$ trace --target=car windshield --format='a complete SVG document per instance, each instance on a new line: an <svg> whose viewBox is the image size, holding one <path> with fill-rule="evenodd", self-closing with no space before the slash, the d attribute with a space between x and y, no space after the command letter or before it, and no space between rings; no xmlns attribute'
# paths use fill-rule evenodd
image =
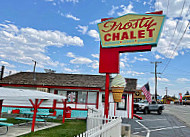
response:
<svg viewBox="0 0 190 137"><path fill-rule="evenodd" d="M140 103L147 103L149 102L145 100L141 100L141 101L138 102Z"/></svg>

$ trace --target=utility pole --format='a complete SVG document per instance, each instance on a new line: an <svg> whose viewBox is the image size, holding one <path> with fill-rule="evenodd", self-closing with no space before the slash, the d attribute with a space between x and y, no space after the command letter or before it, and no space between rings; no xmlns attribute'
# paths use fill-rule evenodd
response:
<svg viewBox="0 0 190 137"><path fill-rule="evenodd" d="M155 61L157 62L152 62L150 63L155 64L155 72L152 73L155 74L155 99L157 102L157 74L161 74L162 73L157 73L157 65L158 63L162 63L163 62L159 62Z"/></svg>
<svg viewBox="0 0 190 137"><path fill-rule="evenodd" d="M4 70L5 66L3 66L1 67L0 76L0 80L4 79L3 78Z"/></svg>
<svg viewBox="0 0 190 137"><path fill-rule="evenodd" d="M167 87L165 87L166 93L166 99L167 97Z"/></svg>
<svg viewBox="0 0 190 137"><path fill-rule="evenodd" d="M34 62L33 72L33 76L34 82L36 79L35 71L37 62L35 60L31 60Z"/></svg>

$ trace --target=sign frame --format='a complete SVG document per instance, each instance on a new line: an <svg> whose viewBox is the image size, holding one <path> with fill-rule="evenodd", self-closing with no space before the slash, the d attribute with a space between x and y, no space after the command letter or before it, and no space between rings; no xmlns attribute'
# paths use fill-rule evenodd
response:
<svg viewBox="0 0 190 137"><path fill-rule="evenodd" d="M128 14L127 14L120 16L119 17L110 19L103 21L97 24L98 28L98 29L100 40L102 47L103 48L107 48L122 47L136 46L140 46L151 45L152 47L156 47L160 37L163 27L165 20L166 15L158 14L138 14L130 13ZM161 23L161 24L156 40L156 42L145 43L135 44L125 44L121 45L109 46L103 46L102 39L101 40L101 35L99 27L99 24L100 24L111 21L117 19L121 18L125 16L126 16L128 15L132 15L136 16L134 15L145 16L158 16L163 17L163 19ZM117 43L120 41L115 41L115 43Z"/></svg>

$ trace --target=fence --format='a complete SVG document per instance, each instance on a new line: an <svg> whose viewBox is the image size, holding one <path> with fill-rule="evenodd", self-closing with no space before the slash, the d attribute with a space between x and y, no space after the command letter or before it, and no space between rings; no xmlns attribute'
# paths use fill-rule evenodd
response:
<svg viewBox="0 0 190 137"><path fill-rule="evenodd" d="M87 131L79 135L76 136L79 137L120 137L121 135L121 123L122 121L120 117L109 117L108 115L108 118L102 116L102 112L98 110L94 109L90 109L88 110L87 125Z"/></svg>

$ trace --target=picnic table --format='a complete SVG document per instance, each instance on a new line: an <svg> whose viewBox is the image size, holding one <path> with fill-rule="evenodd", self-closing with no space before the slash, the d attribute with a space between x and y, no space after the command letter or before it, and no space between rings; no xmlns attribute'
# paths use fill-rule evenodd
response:
<svg viewBox="0 0 190 137"><path fill-rule="evenodd" d="M6 127L6 131L4 133L0 133L0 135L3 135L7 133L8 132L8 128L9 126L13 126L13 124L11 123L0 122L0 127L6 126L4 127ZM0 121L6 121L8 119L6 118L0 118Z"/></svg>
<svg viewBox="0 0 190 137"><path fill-rule="evenodd" d="M46 118L56 119L56 117L51 115L53 114L52 113L46 112L37 112L36 114L38 118L43 118L41 119ZM33 116L34 112L30 111L24 111L19 114L24 114L24 116L29 118L29 117Z"/></svg>
<svg viewBox="0 0 190 137"><path fill-rule="evenodd" d="M45 126L47 121L48 118L55 119L57 118L50 115L52 114L48 112L37 112L36 115L36 119L34 119L38 122L45 122ZM26 121L27 124L28 122L33 120L33 116L34 112L30 111L24 111L19 113L24 115L22 116L24 117L16 117L14 118L18 120L22 120Z"/></svg>

